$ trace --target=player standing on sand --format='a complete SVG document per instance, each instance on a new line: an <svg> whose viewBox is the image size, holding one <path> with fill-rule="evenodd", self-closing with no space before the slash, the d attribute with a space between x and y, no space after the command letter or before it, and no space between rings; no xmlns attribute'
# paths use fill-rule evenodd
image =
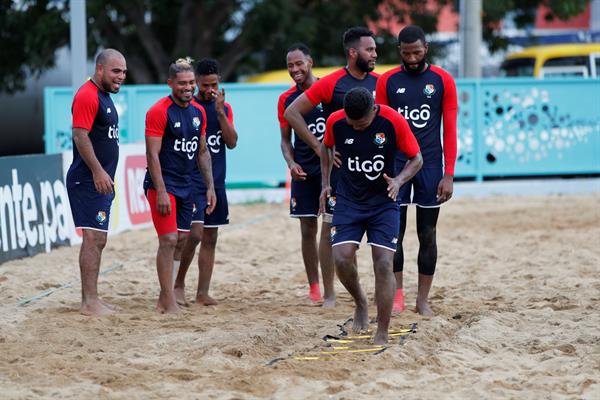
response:
<svg viewBox="0 0 600 400"><path fill-rule="evenodd" d="M393 274L393 258L396 246L399 223L399 209L396 199L399 188L416 174L422 165L422 159L417 142L404 118L387 106L374 106L372 93L364 88L353 88L344 97L344 109L333 113L327 121L326 133L322 146L321 164L323 188L321 196L321 207L323 211L331 188L329 184L330 169L333 162L333 147L340 153L342 164L340 168L337 191L337 204L333 217L331 234L334 260L339 279L353 297L356 305L354 316L353 329L355 333L367 330L369 325L367 299L360 285L355 262L356 251L365 232L372 251L378 326L374 339L375 344L385 344L388 339L388 331L396 283ZM394 176L395 157L398 150L404 153L408 160L401 172Z"/></svg>

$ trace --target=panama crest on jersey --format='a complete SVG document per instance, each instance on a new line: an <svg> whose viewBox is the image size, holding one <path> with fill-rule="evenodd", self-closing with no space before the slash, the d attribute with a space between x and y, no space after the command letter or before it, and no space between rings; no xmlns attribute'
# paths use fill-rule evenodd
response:
<svg viewBox="0 0 600 400"><path fill-rule="evenodd" d="M386 138L385 133L381 132L377 133L376 133L374 137L374 143L379 146L380 146L386 143Z"/></svg>

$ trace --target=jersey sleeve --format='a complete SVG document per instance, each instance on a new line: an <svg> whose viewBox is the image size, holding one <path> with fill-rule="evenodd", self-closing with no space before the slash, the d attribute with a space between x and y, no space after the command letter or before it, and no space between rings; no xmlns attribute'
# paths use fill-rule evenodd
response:
<svg viewBox="0 0 600 400"><path fill-rule="evenodd" d="M97 94L91 91L80 89L75 96L72 106L72 128L79 128L91 131L99 106L99 100Z"/></svg>
<svg viewBox="0 0 600 400"><path fill-rule="evenodd" d="M313 106L317 106L320 103L330 103L332 98L336 80L337 80L336 76L332 75L328 75L318 80L308 89L304 93L307 98L312 104Z"/></svg>
<svg viewBox="0 0 600 400"><path fill-rule="evenodd" d="M457 155L457 123L458 103L456 85L454 79L445 71L441 71L444 87L444 92L442 102L443 134L444 174L454 175L455 166Z"/></svg>
<svg viewBox="0 0 600 400"><path fill-rule="evenodd" d="M233 127L234 126L233 111L231 105L228 103L226 101L224 105L227 111L227 118Z"/></svg>
<svg viewBox="0 0 600 400"><path fill-rule="evenodd" d="M146 115L145 130L145 136L163 137L164 133L167 123L167 110L164 109L155 105L148 111Z"/></svg>
<svg viewBox="0 0 600 400"><path fill-rule="evenodd" d="M376 92L375 103L380 104L389 105L389 100L387 94L387 85L388 79L390 75L386 73L380 77L377 81L376 88Z"/></svg>
<svg viewBox="0 0 600 400"><path fill-rule="evenodd" d="M409 159L414 157L420 152L420 148L416 139L404 117L397 113L391 112L389 117L395 129L396 143L397 149L405 154Z"/></svg>
<svg viewBox="0 0 600 400"><path fill-rule="evenodd" d="M198 105L198 109L200 110L202 116L201 129L201 137L206 137L207 118L205 110L201 105Z"/></svg>
<svg viewBox="0 0 600 400"><path fill-rule="evenodd" d="M333 132L333 126L335 121L338 119L334 117L336 113L334 113L327 119L326 124L326 129L325 134L323 139L323 143L326 147L331 148L335 145L335 138Z"/></svg>
<svg viewBox="0 0 600 400"><path fill-rule="evenodd" d="M289 122L284 118L285 106L285 102L288 96L287 95L287 91L279 96L278 105L278 117L280 128L285 128L289 127Z"/></svg>

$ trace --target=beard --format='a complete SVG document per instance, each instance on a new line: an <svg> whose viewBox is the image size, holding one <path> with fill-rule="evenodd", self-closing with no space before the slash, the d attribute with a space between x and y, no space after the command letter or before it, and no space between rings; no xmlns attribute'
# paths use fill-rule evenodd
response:
<svg viewBox="0 0 600 400"><path fill-rule="evenodd" d="M370 67L368 61L364 59L359 55L356 62L357 67L363 72L368 73L373 71L374 69L374 67Z"/></svg>
<svg viewBox="0 0 600 400"><path fill-rule="evenodd" d="M417 63L408 64L403 59L402 62L405 70L409 73L414 74L418 74L422 72L424 68L426 63L425 58L422 59L422 60ZM416 69L411 67L416 66Z"/></svg>

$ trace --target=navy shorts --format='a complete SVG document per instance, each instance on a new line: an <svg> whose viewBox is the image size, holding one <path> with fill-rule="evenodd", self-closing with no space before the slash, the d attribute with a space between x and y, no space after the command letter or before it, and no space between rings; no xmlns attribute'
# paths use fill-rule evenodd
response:
<svg viewBox="0 0 600 400"><path fill-rule="evenodd" d="M339 201L336 208L333 218L331 230L331 238L332 246L348 243L353 243L359 245L365 232L367 233L367 243L372 246L381 247L395 252L398 239L398 234L400 222L400 213L398 204L392 201L367 210L356 207L344 201Z"/></svg>
<svg viewBox="0 0 600 400"><path fill-rule="evenodd" d="M397 198L398 204L402 206L413 204L421 207L430 208L439 208L441 204L436 201L438 185L443 176L443 170L441 166L439 167L424 167L409 181L400 188Z"/></svg>
<svg viewBox="0 0 600 400"><path fill-rule="evenodd" d="M84 183L72 184L67 183L67 190L75 228L90 229L99 231L108 232L111 205L115 196L115 193L105 195L98 193L92 183L88 184Z"/></svg>
<svg viewBox="0 0 600 400"><path fill-rule="evenodd" d="M190 196L192 204L192 224L196 223L200 223L204 224L205 210L207 206L207 202L206 189L200 191L196 190L191 193Z"/></svg>
<svg viewBox="0 0 600 400"><path fill-rule="evenodd" d="M225 225L229 224L228 213L229 213L228 206L228 202L225 188L216 188L215 191L217 201L216 206L212 213L204 216L204 228L214 228Z"/></svg>
<svg viewBox="0 0 600 400"><path fill-rule="evenodd" d="M291 185L290 210L290 216L295 217L317 217L319 214L319 199L321 192L321 175L312 175L307 177L307 179L303 181L298 181L292 180Z"/></svg>

